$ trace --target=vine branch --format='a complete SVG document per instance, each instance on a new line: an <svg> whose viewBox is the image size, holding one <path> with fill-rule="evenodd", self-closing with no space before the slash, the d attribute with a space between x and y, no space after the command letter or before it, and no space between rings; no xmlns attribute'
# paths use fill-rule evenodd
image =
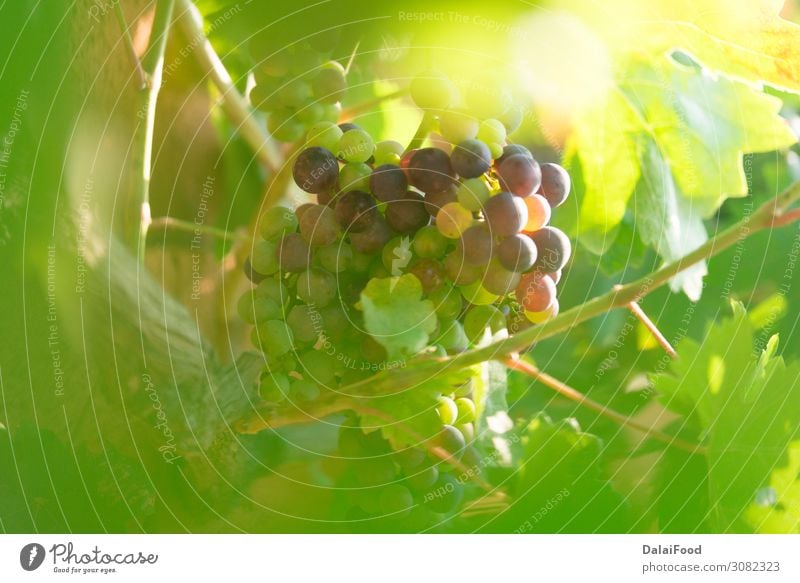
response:
<svg viewBox="0 0 800 583"><path fill-rule="evenodd" d="M628 304L628 308L631 312L648 330L654 337L668 355L674 360L678 357L677 353L670 343L657 326L646 314L637 301L633 301Z"/></svg>

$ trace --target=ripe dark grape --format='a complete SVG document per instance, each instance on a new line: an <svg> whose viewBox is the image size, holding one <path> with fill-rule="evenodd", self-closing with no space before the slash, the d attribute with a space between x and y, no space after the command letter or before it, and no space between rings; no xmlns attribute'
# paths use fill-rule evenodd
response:
<svg viewBox="0 0 800 583"><path fill-rule="evenodd" d="M455 183L448 188L439 192L433 192L425 194L425 201L426 209L430 215L435 217L441 208L450 203L457 201L457 188Z"/></svg>
<svg viewBox="0 0 800 583"><path fill-rule="evenodd" d="M571 246L568 237L560 230L554 227L547 226L527 235L533 240L537 248L539 254L533 268L544 273L557 271L561 269L565 266L571 255Z"/></svg>
<svg viewBox="0 0 800 583"><path fill-rule="evenodd" d="M503 240L498 247L497 251L497 255L500 262L505 268L515 272L525 272L531 268L536 260L537 256L537 249L530 237L520 234L516 234Z"/></svg>
<svg viewBox="0 0 800 583"><path fill-rule="evenodd" d="M412 185L426 193L435 192L440 192L447 189L454 183L456 176L447 153L437 148L428 147L417 150L409 160L407 171L409 181Z"/></svg>
<svg viewBox="0 0 800 583"><path fill-rule="evenodd" d="M338 160L331 152L323 148L314 146L303 150L298 156L293 167L293 177L296 184L303 190L307 192L317 194L329 192L336 186L339 174L339 167Z"/></svg>
<svg viewBox="0 0 800 583"><path fill-rule="evenodd" d="M520 280L520 274L505 268L495 259L490 262L486 270L482 283L483 287L492 294L502 296L512 291L518 284Z"/></svg>
<svg viewBox="0 0 800 583"><path fill-rule="evenodd" d="M548 202L552 208L558 207L565 201L570 191L571 185L570 177L566 170L559 165L550 163L541 164L541 184L537 192L543 196Z"/></svg>
<svg viewBox="0 0 800 583"><path fill-rule="evenodd" d="M337 61L331 61L323 66L312 81L311 86L314 95L321 103L334 103L342 100L347 90L347 81L345 75L344 69Z"/></svg>
<svg viewBox="0 0 800 583"><path fill-rule="evenodd" d="M485 265L491 260L493 253L494 243L492 235L486 225L482 224L476 224L465 230L461 237L461 244L464 258L470 263L474 265Z"/></svg>
<svg viewBox="0 0 800 583"><path fill-rule="evenodd" d="M400 167L392 164L385 164L375 168L370 176L369 181L370 189L375 197L382 202L389 202L404 197L408 188L408 181L404 172Z"/></svg>
<svg viewBox="0 0 800 583"><path fill-rule="evenodd" d="M524 146L520 144L509 144L503 147L503 155L495 160L495 166L499 167L500 164L510 157L516 155L523 155L533 159L532 153Z"/></svg>
<svg viewBox="0 0 800 583"><path fill-rule="evenodd" d="M444 283L446 278L445 271L442 265L437 261L430 259L420 259L411 266L410 273L414 274L421 282L424 293L429 294L441 287Z"/></svg>
<svg viewBox="0 0 800 583"><path fill-rule="evenodd" d="M337 199L334 212L336 219L343 229L351 233L358 233L367 230L370 226L377 218L379 213L377 209L376 202L372 196L364 191L353 190L340 195Z"/></svg>
<svg viewBox="0 0 800 583"><path fill-rule="evenodd" d="M450 158L453 170L460 176L464 178L475 178L482 175L490 169L492 159L490 150L484 142L473 139L469 139L458 144L453 151Z"/></svg>
<svg viewBox="0 0 800 583"><path fill-rule="evenodd" d="M341 122L343 123L338 124L339 129L344 133L351 130L358 129L362 129L361 126L351 122Z"/></svg>
<svg viewBox="0 0 800 583"><path fill-rule="evenodd" d="M331 244L336 241L341 231L334 210L327 206L320 204L310 208L303 213L299 220L300 235L311 245L317 247Z"/></svg>
<svg viewBox="0 0 800 583"><path fill-rule="evenodd" d="M501 192L489 198L484 207L484 215L493 236L506 237L519 233L528 221L528 212L523 200L508 192Z"/></svg>
<svg viewBox="0 0 800 583"><path fill-rule="evenodd" d="M555 284L552 279L539 272L534 272L523 275L515 291L517 299L526 311L535 312L541 312L547 310L555 300L557 291Z"/></svg>
<svg viewBox="0 0 800 583"><path fill-rule="evenodd" d="M282 238L278 248L278 257L281 270L292 273L296 272L300 272L306 269L310 261L310 248L302 236L296 233L290 233Z"/></svg>
<svg viewBox="0 0 800 583"><path fill-rule="evenodd" d="M392 238L393 234L390 228L384 218L379 216L371 224L366 230L360 233L351 233L349 238L354 249L362 253L369 254L374 254L380 251L387 242Z"/></svg>
<svg viewBox="0 0 800 583"><path fill-rule="evenodd" d="M521 197L525 197L535 192L540 187L542 180L541 170L538 163L534 159L524 155L518 154L506 158L499 166L497 170L501 186L503 189Z"/></svg>
<svg viewBox="0 0 800 583"><path fill-rule="evenodd" d="M301 273L297 281L297 294L305 302L322 308L332 302L336 295L337 288L336 279L332 274L324 270L316 268L312 268Z"/></svg>
<svg viewBox="0 0 800 583"><path fill-rule="evenodd" d="M413 191L408 191L403 198L389 202L387 206L385 218L391 228L400 233L412 233L425 226L430 222L430 217L426 209L422 195Z"/></svg>

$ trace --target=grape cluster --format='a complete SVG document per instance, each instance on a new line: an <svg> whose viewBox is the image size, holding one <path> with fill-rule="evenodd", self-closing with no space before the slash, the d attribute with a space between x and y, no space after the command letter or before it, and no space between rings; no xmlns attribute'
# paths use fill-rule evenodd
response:
<svg viewBox="0 0 800 583"><path fill-rule="evenodd" d="M335 29L309 37L309 41L283 48L275 48L268 37L258 37L250 43L250 52L255 62L253 73L255 83L248 96L254 108L268 114L267 122L268 130L275 139L285 142L297 142L311 129L317 133L330 126L335 126L341 111L340 103L347 91L347 82L344 67L331 57L339 42L339 32Z"/></svg>
<svg viewBox="0 0 800 583"><path fill-rule="evenodd" d="M354 123L317 122L306 134L306 143L293 162L293 177L298 187L317 198L293 210L275 206L262 216L260 235L245 268L256 286L243 295L238 305L241 318L253 325L252 342L263 351L267 364L260 383L261 397L270 403L312 401L392 366L382 345L366 332L358 301L369 280L411 273L419 280L425 296L435 308L437 327L431 338L432 351L443 355L461 352L486 341L488 337L547 321L558 313L556 286L572 251L566 234L548 224L553 209L563 203L570 191L570 175L557 164L539 164L524 146L506 143L506 111L479 121L462 109L446 109L455 94L446 79L425 77L412 83L411 95L420 107L436 108L440 132L448 139L458 138L450 151L430 146L406 151L395 141L378 142ZM356 517L391 516L404 519L420 513L446 513L458 508L464 486L452 474L454 463L433 461L421 447L394 452L379 431L362 431L356 421L340 429L339 456L352 462L339 478L352 494L349 506ZM435 442L455 460L476 455L473 447L475 407L468 385L439 396L437 411L442 426ZM485 102L479 103L485 112L498 112Z"/></svg>

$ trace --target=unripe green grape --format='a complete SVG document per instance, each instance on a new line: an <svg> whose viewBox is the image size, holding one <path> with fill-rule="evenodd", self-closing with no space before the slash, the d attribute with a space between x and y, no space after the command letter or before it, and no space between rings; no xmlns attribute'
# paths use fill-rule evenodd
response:
<svg viewBox="0 0 800 583"><path fill-rule="evenodd" d="M490 198L490 191L488 186L482 178L471 178L463 181L459 186L457 192L458 203L468 210L474 212L480 211L484 204Z"/></svg>
<svg viewBox="0 0 800 583"><path fill-rule="evenodd" d="M375 161L374 162L375 167L387 164L395 165L399 165L404 149L403 145L398 142L390 140L386 140L377 143L374 154Z"/></svg>
<svg viewBox="0 0 800 583"><path fill-rule="evenodd" d="M352 260L353 254L352 248L348 245L343 243L334 243L334 244L319 248L316 254L318 260L321 267L330 272L335 273L340 273L346 271L349 267Z"/></svg>
<svg viewBox="0 0 800 583"><path fill-rule="evenodd" d="M297 110L296 116L298 120L308 127L320 121L324 113L323 105L321 104L313 102L305 105Z"/></svg>
<svg viewBox="0 0 800 583"><path fill-rule="evenodd" d="M459 291L454 287L448 284L441 287L430 294L429 298L434 305L437 316L445 320L455 320L460 314L463 306L462 297Z"/></svg>
<svg viewBox="0 0 800 583"><path fill-rule="evenodd" d="M237 303L237 311L240 318L244 321L250 324L270 319L276 319L282 317L282 310L281 305L271 298L261 297L256 294L255 289L246 291L240 298Z"/></svg>
<svg viewBox="0 0 800 583"><path fill-rule="evenodd" d="M498 119L485 119L480 125L478 133L478 139L488 144L491 143L503 144L506 140L506 130L504 125Z"/></svg>
<svg viewBox="0 0 800 583"><path fill-rule="evenodd" d="M444 514L452 512L458 508L463 500L464 492L463 486L454 475L446 473L440 473L439 478L431 491L440 495L425 497L425 505L434 512Z"/></svg>
<svg viewBox="0 0 800 583"><path fill-rule="evenodd" d="M333 104L323 104L323 114L321 120L333 123L337 123L340 117L341 113L341 106L338 102Z"/></svg>
<svg viewBox="0 0 800 583"><path fill-rule="evenodd" d="M339 187L342 192L346 192L352 190L359 190L369 192L370 188L369 184L372 172L372 168L366 164L362 163L347 163L340 169L339 178Z"/></svg>
<svg viewBox="0 0 800 583"><path fill-rule="evenodd" d="M277 278L268 278L258 284L254 291L258 297L263 297L271 299L277 303L283 308L288 304L289 298L289 290L282 280Z"/></svg>
<svg viewBox="0 0 800 583"><path fill-rule="evenodd" d="M286 83L278 89L278 103L283 107L296 110L304 106L311 98L311 88L307 82L298 79L294 79Z"/></svg>
<svg viewBox="0 0 800 583"><path fill-rule="evenodd" d="M283 400L286 396L290 388L290 382L288 376L282 373L269 372L262 374L259 385L259 393L262 399L269 402L278 402Z"/></svg>
<svg viewBox="0 0 800 583"><path fill-rule="evenodd" d="M441 447L447 452L457 461L462 457L466 443L462 434L453 426L445 423L434 439L435 444Z"/></svg>
<svg viewBox="0 0 800 583"><path fill-rule="evenodd" d="M262 240L255 243L250 259L252 267L256 272L265 275L271 275L275 273L279 270L279 264L277 254L277 242Z"/></svg>
<svg viewBox="0 0 800 583"><path fill-rule="evenodd" d="M448 203L440 209L436 216L436 226L440 233L446 237L452 239L456 239L460 238L462 233L472 224L473 220L472 213L459 203Z"/></svg>
<svg viewBox="0 0 800 583"><path fill-rule="evenodd" d="M267 113L280 108L277 89L271 84L259 83L252 88L249 94L249 100L252 106L259 111Z"/></svg>
<svg viewBox="0 0 800 583"><path fill-rule="evenodd" d="M461 397L455 400L458 412L456 424L461 425L474 422L476 419L476 407L474 402L471 398Z"/></svg>
<svg viewBox="0 0 800 583"><path fill-rule="evenodd" d="M502 144L494 142L490 142L486 144L488 145L490 151L492 159L496 160L498 158L502 156L504 148Z"/></svg>
<svg viewBox="0 0 800 583"><path fill-rule="evenodd" d="M438 468L434 465L428 465L417 469L416 469L407 476L406 481L410 488L418 492L423 492L432 488L438 479L439 475Z"/></svg>
<svg viewBox="0 0 800 583"><path fill-rule="evenodd" d="M329 355L324 351L320 350L310 350L299 355L300 369L301 374L308 379L324 387L328 387L335 380L335 356Z"/></svg>
<svg viewBox="0 0 800 583"><path fill-rule="evenodd" d="M270 133L275 139L284 142L293 142L302 138L304 131L304 127L297 119L292 111L281 109L272 112L269 116L267 122L267 126Z"/></svg>
<svg viewBox="0 0 800 583"><path fill-rule="evenodd" d="M360 129L353 129L345 132L340 139L336 151L338 157L350 162L366 162L373 154L375 148L375 144L370 135Z"/></svg>
<svg viewBox="0 0 800 583"><path fill-rule="evenodd" d="M461 249L457 249L446 256L444 263L445 272L450 280L456 284L461 285L468 285L477 281L483 276L485 267L471 264L467 262Z"/></svg>
<svg viewBox="0 0 800 583"><path fill-rule="evenodd" d="M279 356L288 352L292 349L293 343L293 338L290 330L285 322L277 319L275 320L268 320L258 324L253 330L251 337L253 344L259 347L265 352L273 356Z"/></svg>
<svg viewBox="0 0 800 583"><path fill-rule="evenodd" d="M307 380L295 379L290 382L289 392L291 399L299 401L312 401L318 398L320 394L320 388L315 382Z"/></svg>
<svg viewBox="0 0 800 583"><path fill-rule="evenodd" d="M476 344L484 338L487 328L492 336L506 327L506 319L502 312L494 306L490 305L475 305L469 309L464 319L464 326L465 332L472 343Z"/></svg>
<svg viewBox="0 0 800 583"><path fill-rule="evenodd" d="M475 436L475 431L473 423L463 423L456 425L456 429L458 429L462 434L466 442L469 443L473 441ZM470 450L470 448L466 448L464 454L465 459L467 454Z"/></svg>
<svg viewBox="0 0 800 583"><path fill-rule="evenodd" d="M312 86L314 97L324 103L333 103L341 101L345 95L347 90L347 82L344 67L339 63L335 61L330 61L322 65L312 82Z"/></svg>
<svg viewBox="0 0 800 583"><path fill-rule="evenodd" d="M324 270L316 268L312 268L300 274L297 283L297 293L300 298L307 303L321 308L332 302L336 295L337 287L335 277L330 273Z"/></svg>
<svg viewBox="0 0 800 583"><path fill-rule="evenodd" d="M306 242L315 247L320 247L332 244L338 239L341 230L333 209L325 205L314 205L303 213L299 219L299 226L300 234Z"/></svg>
<svg viewBox="0 0 800 583"><path fill-rule="evenodd" d="M483 287L481 281L475 281L475 282L465 285L460 286L460 290L465 300L474 305L487 305L492 304L500 297L490 292Z"/></svg>
<svg viewBox="0 0 800 583"><path fill-rule="evenodd" d="M391 273L395 275L400 275L399 271L405 272L408 268L411 262L412 255L410 242L408 237L404 236L398 236L389 241L384 247L381 255L383 266Z"/></svg>
<svg viewBox="0 0 800 583"><path fill-rule="evenodd" d="M287 316L286 320L292 332L293 337L299 342L310 343L316 341L319 335L318 329L322 326L318 323L319 314L315 311L316 308L304 305L294 305Z"/></svg>
<svg viewBox="0 0 800 583"><path fill-rule="evenodd" d="M283 206L274 206L267 210L262 216L261 220L260 233L263 238L267 240L279 239L286 233L296 232L298 225L297 217L293 211Z"/></svg>
<svg viewBox="0 0 800 583"><path fill-rule="evenodd" d="M444 321L440 322L440 332L438 337L435 341L443 346L448 353L451 354L465 351L469 346L469 340L467 337L462 324L456 319L451 321Z"/></svg>
<svg viewBox="0 0 800 583"><path fill-rule="evenodd" d="M412 507L414 506L414 501L410 491L404 486L397 484L393 484L383 488L379 496L379 506L380 510L383 514L390 515L396 519L403 518L409 515Z"/></svg>
<svg viewBox="0 0 800 583"><path fill-rule="evenodd" d="M485 275L482 282L483 287L491 293L501 296L508 294L516 288L521 279L521 274L507 269L500 264L499 260L495 258L487 266Z"/></svg>
<svg viewBox="0 0 800 583"><path fill-rule="evenodd" d="M412 245L414 251L419 257L439 259L445 255L448 245L448 239L442 235L434 225L427 225L418 230L414 237Z"/></svg>
<svg viewBox="0 0 800 583"><path fill-rule="evenodd" d="M359 460L356 464L356 481L363 487L368 487L381 486L392 483L396 478L397 473L393 462L388 457L376 457Z"/></svg>
<svg viewBox="0 0 800 583"><path fill-rule="evenodd" d="M453 83L443 74L435 71L429 71L421 74L417 77L413 79L410 85L410 93L413 100L418 107L424 110L433 109L435 110L448 108L457 99L457 90Z"/></svg>
<svg viewBox="0 0 800 583"><path fill-rule="evenodd" d="M454 401L448 397L444 396L440 396L437 400L436 410L442 423L448 425L453 425L458 415L458 410Z"/></svg>
<svg viewBox="0 0 800 583"><path fill-rule="evenodd" d="M449 110L440 114L439 125L440 134L450 143L457 144L469 139L474 139L478 134L480 125L478 119L469 113L459 110Z"/></svg>

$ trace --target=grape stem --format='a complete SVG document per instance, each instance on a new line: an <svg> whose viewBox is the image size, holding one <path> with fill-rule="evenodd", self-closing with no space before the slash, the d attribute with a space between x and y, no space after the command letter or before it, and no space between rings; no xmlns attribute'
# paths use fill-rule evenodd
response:
<svg viewBox="0 0 800 583"><path fill-rule="evenodd" d="M133 139L137 156L134 164L135 182L135 191L134 203L123 216L122 230L130 246L138 250L138 262L144 264L147 234L151 221L149 195L152 167L152 158L156 105L161 84L164 55L169 28L172 18L174 0L157 0L147 48L140 63L145 82L139 89L139 105L137 109L141 118L136 127ZM132 231L131 226L135 226L136 232ZM129 216L131 212L136 216Z"/></svg>
<svg viewBox="0 0 800 583"><path fill-rule="evenodd" d="M432 130L436 120L436 118L430 111L425 111L421 119L418 127L414 135L405 150L404 154L421 147L427 137Z"/></svg>
<svg viewBox="0 0 800 583"><path fill-rule="evenodd" d="M522 373L540 382L565 397L604 416L621 425L635 430L664 443L694 454L706 454L708 450L703 446L688 442L639 423L624 415L605 406L593 400L561 381L541 371L530 363L517 359L507 359L502 362L511 369Z"/></svg>
<svg viewBox="0 0 800 583"><path fill-rule="evenodd" d="M148 86L148 79L141 62L136 52L127 22L119 2L114 2L114 12L123 35L123 41L138 78L138 89L144 91Z"/></svg>
<svg viewBox="0 0 800 583"><path fill-rule="evenodd" d="M632 301L627 306L633 315L647 328L664 350L673 360L678 358L677 353L670 343L652 320L647 315L637 301Z"/></svg>
<svg viewBox="0 0 800 583"><path fill-rule="evenodd" d="M401 88L384 95L379 95L343 109L340 117L341 121L349 121L361 114L370 111L376 106L384 102L400 98L408 94L407 89Z"/></svg>
<svg viewBox="0 0 800 583"><path fill-rule="evenodd" d="M210 80L220 93L221 106L230 119L235 129L250 146L259 162L271 174L276 173L281 166L281 159L278 149L266 131L251 112L246 100L238 91L224 65L205 35L203 29L202 18L191 0L177 0L180 10L176 20L177 24L188 38L190 47L195 47L191 54L203 71L204 78Z"/></svg>

